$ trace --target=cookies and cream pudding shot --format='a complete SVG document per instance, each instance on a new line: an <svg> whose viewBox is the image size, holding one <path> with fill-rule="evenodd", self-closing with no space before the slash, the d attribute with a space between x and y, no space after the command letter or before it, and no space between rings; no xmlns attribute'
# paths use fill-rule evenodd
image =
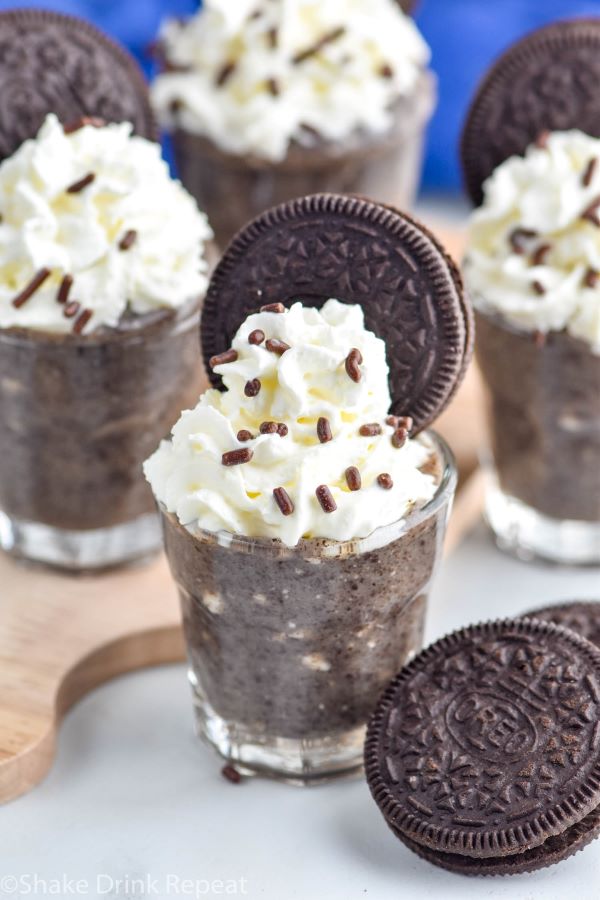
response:
<svg viewBox="0 0 600 900"><path fill-rule="evenodd" d="M335 195L316 195L277 207L250 224L230 246L212 276L201 320L203 349L213 384L194 408L183 412L171 435L146 462L145 472L161 508L167 557L180 594L198 731L222 756L252 769L302 783L360 769L365 722L389 677L421 646L428 592L440 553L455 484L455 470L449 449L427 426L452 395L470 356L470 319L456 277L440 247L410 219L374 203Z"/></svg>
<svg viewBox="0 0 600 900"><path fill-rule="evenodd" d="M471 216L463 271L477 314L477 357L488 389L491 448L488 468L487 517L501 545L528 558L537 555L568 564L600 562L600 150L594 94L586 89L586 79L599 70L600 22L561 22L531 35L509 51L493 68L494 91L485 82L474 100L463 137L463 164L471 192L482 200ZM514 115L512 89L516 69L523 84L523 104L536 88L539 60L557 69L555 81L563 86L556 109L569 108L568 129L552 130L553 120L565 120L548 101L535 107L540 122L533 122L531 134L480 132L483 114L493 116L496 104L506 101L506 116ZM487 145L503 158L488 175L491 156Z"/></svg>
<svg viewBox="0 0 600 900"><path fill-rule="evenodd" d="M181 408L196 399L202 382L197 339L198 307L207 285L207 265L202 248L212 235L206 218L179 183L171 179L157 144L132 133L132 125L85 118L64 126L50 113L36 136L28 140L0 164L0 500L2 545L14 553L71 568L96 567L138 556L158 547L161 539L151 496L140 468L156 442L170 430Z"/></svg>
<svg viewBox="0 0 600 900"><path fill-rule="evenodd" d="M208 211L222 245L248 220L272 204L318 190L348 190L409 205L413 199L420 166L422 132L434 104L433 78L427 70L430 52L413 21L394 0L289 0L278 4L268 0L208 0L191 19L166 21L159 36L158 51L163 70L154 81L152 97L159 121L172 135L181 178Z"/></svg>

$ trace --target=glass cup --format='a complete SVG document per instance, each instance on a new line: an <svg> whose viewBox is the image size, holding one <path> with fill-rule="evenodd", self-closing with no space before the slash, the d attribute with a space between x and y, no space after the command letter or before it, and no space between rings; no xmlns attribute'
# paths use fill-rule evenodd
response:
<svg viewBox="0 0 600 900"><path fill-rule="evenodd" d="M173 149L179 177L209 218L220 247L224 248L239 229L266 209L294 198L320 192L355 193L405 208L412 206L417 191L421 168L424 132L435 103L434 79L430 72L424 72L413 94L399 100L394 111L394 124L385 135L357 135L341 142L320 142L308 147L294 142L284 160L275 163L253 156L241 156L224 152L208 139L182 130L173 133Z"/></svg>
<svg viewBox="0 0 600 900"><path fill-rule="evenodd" d="M142 557L161 549L161 530L152 493L144 478L141 464L169 432L182 409L194 405L203 386L198 336L199 304L194 301L178 312L164 311L130 319L117 329L101 329L88 335L59 335L17 328L0 330L0 547L16 556L72 570L101 568Z"/></svg>
<svg viewBox="0 0 600 900"><path fill-rule="evenodd" d="M413 654L421 648L428 594L442 546L456 483L456 470L450 450L439 437L429 432L440 482L433 500L396 523L376 529L368 538L342 542L322 539L305 540L291 549L274 540L219 533L183 527L174 516L162 510L166 552L180 595L198 734L222 756L246 769L302 784L361 770L365 725L384 687Z"/></svg>
<svg viewBox="0 0 600 900"><path fill-rule="evenodd" d="M476 350L478 362L487 386L491 450L484 461L487 471L486 516L500 546L527 560L536 557L567 564L592 564L600 562L600 355L593 353L589 345L563 331L537 336L517 330L497 317L478 313Z"/></svg>

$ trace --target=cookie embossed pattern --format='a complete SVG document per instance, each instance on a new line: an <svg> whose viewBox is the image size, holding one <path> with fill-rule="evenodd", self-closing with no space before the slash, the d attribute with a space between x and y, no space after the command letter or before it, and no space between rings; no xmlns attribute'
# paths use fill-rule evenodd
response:
<svg viewBox="0 0 600 900"><path fill-rule="evenodd" d="M27 139L36 134L48 113L53 113L66 125L83 116L99 117L108 122L131 122L136 134L155 140L157 133L142 73L133 58L122 48L90 24L79 19L44 10L32 9L0 11L0 159L7 158Z"/></svg>
<svg viewBox="0 0 600 900"><path fill-rule="evenodd" d="M371 791L389 826L404 843L433 863L469 874L506 874L545 866L583 846L583 836L596 836L600 798L600 653L592 644L565 629L534 620L503 621L462 629L430 646L399 674L384 694L370 724L365 749L366 770ZM569 833L577 846L568 841L558 858L554 839Z"/></svg>

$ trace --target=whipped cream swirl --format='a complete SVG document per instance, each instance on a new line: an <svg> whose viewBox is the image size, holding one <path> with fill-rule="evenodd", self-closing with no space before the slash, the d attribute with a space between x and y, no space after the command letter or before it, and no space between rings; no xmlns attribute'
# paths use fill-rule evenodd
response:
<svg viewBox="0 0 600 900"><path fill-rule="evenodd" d="M471 216L467 253L464 265L465 278L476 306L484 312L500 314L509 324L524 330L546 332L564 330L588 343L594 353L600 353L600 140L574 130L552 133L538 145L531 146L523 157L512 157L500 165L484 185L484 202Z"/></svg>
<svg viewBox="0 0 600 900"><path fill-rule="evenodd" d="M27 140L0 168L0 328L22 327L60 333L88 333L101 326L117 326L124 313L144 314L163 307L177 307L203 295L207 282L207 265L203 253L204 243L213 236L206 218L180 183L171 179L158 145L132 134L132 126L126 123L94 127L88 124L68 134L53 114L48 116L36 139Z"/></svg>
<svg viewBox="0 0 600 900"><path fill-rule="evenodd" d="M404 14L395 0L206 0L201 10L188 21L166 21L159 36L168 71L156 78L152 91L153 103L162 125L206 136L224 150L236 154L252 154L271 161L282 161L292 140L309 145L315 142L315 132L329 142L342 140L355 132L384 133L393 123L392 107L399 97L410 94L429 59L429 49L411 19Z"/></svg>
<svg viewBox="0 0 600 900"><path fill-rule="evenodd" d="M261 312L248 317L232 341L232 360L213 367L222 377L227 391L207 390L194 410L184 412L172 432L172 440L163 442L143 468L158 500L185 525L212 531L277 538L290 547L303 538L327 538L341 541L368 536L378 527L401 520L414 506L426 503L436 492L436 479L422 470L431 460L433 451L427 437L394 441L395 424L385 424L390 402L385 343L365 328L362 308L329 299L319 311L296 303L285 313ZM346 360L351 349L360 350L359 381L348 375ZM237 453L250 460L236 465L223 465L223 454ZM282 487L293 508L276 499L274 490ZM283 353L272 349L271 339L289 346ZM327 497L318 499L317 489L327 487L335 510ZM359 433L362 425L376 425L373 435ZM356 489L356 472L346 473L352 466L359 471L361 487Z"/></svg>

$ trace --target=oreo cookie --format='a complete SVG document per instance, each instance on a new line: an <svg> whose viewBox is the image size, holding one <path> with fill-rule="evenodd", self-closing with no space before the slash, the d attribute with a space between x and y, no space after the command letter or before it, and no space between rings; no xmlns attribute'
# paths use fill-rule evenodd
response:
<svg viewBox="0 0 600 900"><path fill-rule="evenodd" d="M0 12L0 160L9 156L27 139L35 136L48 113L55 113L63 124L69 125L84 117L98 118L110 122L130 121L136 133L156 141L157 133L150 105L146 83L136 62L126 51L89 23L74 17L37 9L18 9Z"/></svg>
<svg viewBox="0 0 600 900"><path fill-rule="evenodd" d="M563 833L548 838L543 844L520 853L498 858L475 858L431 850L411 840L397 830L393 831L404 845L422 859L448 871L469 876L481 876L523 874L545 868L572 856L600 836L600 806Z"/></svg>
<svg viewBox="0 0 600 900"><path fill-rule="evenodd" d="M496 61L482 81L470 106L461 140L461 155L465 184L474 204L479 205L483 200L482 184L503 161L513 155L522 155L527 147L547 131L578 129L592 136L600 137L600 116L598 110L598 84L600 80L600 18L560 21L534 32L512 46Z"/></svg>
<svg viewBox="0 0 600 900"><path fill-rule="evenodd" d="M414 12L417 5L418 0L397 0L398 4L406 15L412 15Z"/></svg>
<svg viewBox="0 0 600 900"><path fill-rule="evenodd" d="M575 853L600 833L600 649L575 633L546 622L523 618L475 625L453 633L427 648L399 673L382 696L370 721L365 744L365 767L370 790L390 828L406 846L433 864L464 874L509 874L542 868Z"/></svg>
<svg viewBox="0 0 600 900"><path fill-rule="evenodd" d="M600 600L598 601L574 601L532 610L523 614L524 617L538 619L568 628L600 647Z"/></svg>
<svg viewBox="0 0 600 900"><path fill-rule="evenodd" d="M414 219L396 210L368 200L347 195L319 194L294 200L268 210L245 227L232 241L212 275L201 318L202 351L209 370L209 359L229 349L232 338L245 318L260 307L277 301L288 305L300 299L307 306L320 306L329 298L363 306L366 326L386 341L393 414L413 417L415 434L430 424L451 400L471 357L473 326L469 302L465 299L459 272L435 238ZM212 383L220 387L218 376L211 372Z"/></svg>

